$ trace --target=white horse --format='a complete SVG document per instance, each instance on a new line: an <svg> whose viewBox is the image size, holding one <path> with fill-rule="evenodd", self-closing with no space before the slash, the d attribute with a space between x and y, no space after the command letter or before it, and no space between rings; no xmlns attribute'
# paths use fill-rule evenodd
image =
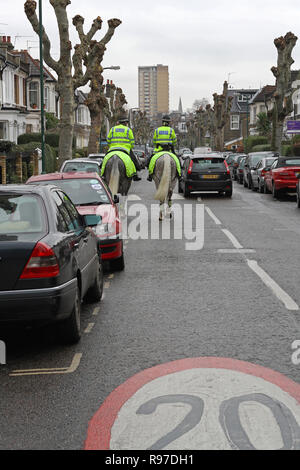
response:
<svg viewBox="0 0 300 470"><path fill-rule="evenodd" d="M177 180L177 169L176 164L173 158L166 152L157 159L153 173L153 179L156 186L156 190L155 199L160 201L160 209L159 220L163 220L164 216L167 217L172 217L171 209L172 205L172 201L171 200L174 188L176 184Z"/></svg>

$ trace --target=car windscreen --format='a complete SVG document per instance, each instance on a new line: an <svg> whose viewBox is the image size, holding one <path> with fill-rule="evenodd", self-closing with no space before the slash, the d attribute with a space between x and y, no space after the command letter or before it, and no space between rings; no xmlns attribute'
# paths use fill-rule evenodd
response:
<svg viewBox="0 0 300 470"><path fill-rule="evenodd" d="M300 159L295 158L293 159L280 159L278 162L278 167L293 166L300 166Z"/></svg>
<svg viewBox="0 0 300 470"><path fill-rule="evenodd" d="M221 169L225 171L226 170L226 166L224 160L224 158L212 158L206 157L208 158L203 158L199 159L195 158L193 160L193 171L203 171L211 169Z"/></svg>
<svg viewBox="0 0 300 470"><path fill-rule="evenodd" d="M58 180L52 180L35 182L34 184L53 184L63 190L69 197L75 205L88 205L111 204L111 202L102 184L99 180L92 178L70 178L72 179Z"/></svg>
<svg viewBox="0 0 300 470"><path fill-rule="evenodd" d="M0 236L12 234L22 234L45 233L47 230L47 225L45 211L41 199L37 196L29 194L18 194L0 193Z"/></svg>
<svg viewBox="0 0 300 470"><path fill-rule="evenodd" d="M79 162L73 161L75 162L68 162L64 165L63 170L65 172L74 172L78 171L93 172L99 173L99 166L96 164L92 162L91 163L87 162Z"/></svg>
<svg viewBox="0 0 300 470"><path fill-rule="evenodd" d="M246 158L244 157L240 160L239 164L239 168L244 168L244 166Z"/></svg>

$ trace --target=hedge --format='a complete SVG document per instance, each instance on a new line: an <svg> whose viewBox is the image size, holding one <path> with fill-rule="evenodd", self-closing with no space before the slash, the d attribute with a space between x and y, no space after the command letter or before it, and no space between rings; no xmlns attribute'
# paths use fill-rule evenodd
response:
<svg viewBox="0 0 300 470"><path fill-rule="evenodd" d="M56 154L54 150L50 145L46 144L45 145L45 169L46 173L51 173L56 171L57 167L57 163ZM36 149L41 147L41 146L40 142L30 142L28 143L23 145L19 145L15 147L14 151L25 152L32 152Z"/></svg>
<svg viewBox="0 0 300 470"><path fill-rule="evenodd" d="M264 144L262 145L257 145L252 148L251 152L258 152L271 151L271 144Z"/></svg>
<svg viewBox="0 0 300 470"><path fill-rule="evenodd" d="M41 144L42 139L41 134L42 133L26 133L28 134L23 134L18 137L18 144L21 145L26 144L32 142L38 142ZM46 133L45 136L45 143L51 146L52 147L59 147L59 134L50 133ZM73 148L76 148L76 139L77 138L73 137Z"/></svg>
<svg viewBox="0 0 300 470"><path fill-rule="evenodd" d="M268 142L268 138L264 136L249 136L248 138L244 139L244 149L245 153L248 153L254 151L253 148L259 145L266 145L270 142Z"/></svg>

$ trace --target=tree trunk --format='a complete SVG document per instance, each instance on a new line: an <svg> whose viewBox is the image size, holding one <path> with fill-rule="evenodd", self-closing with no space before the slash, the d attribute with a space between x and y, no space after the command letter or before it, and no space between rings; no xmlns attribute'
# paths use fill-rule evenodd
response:
<svg viewBox="0 0 300 470"><path fill-rule="evenodd" d="M72 146L73 142L74 122L74 113L75 107L73 82L67 76L66 79L61 81L60 85L59 85L62 109L60 124L59 151L59 158L58 162L59 168L64 161L68 159L72 159Z"/></svg>
<svg viewBox="0 0 300 470"><path fill-rule="evenodd" d="M99 152L99 143L100 135L102 124L102 113L98 112L90 112L91 116L91 129L89 138L88 149L88 154L95 153Z"/></svg>

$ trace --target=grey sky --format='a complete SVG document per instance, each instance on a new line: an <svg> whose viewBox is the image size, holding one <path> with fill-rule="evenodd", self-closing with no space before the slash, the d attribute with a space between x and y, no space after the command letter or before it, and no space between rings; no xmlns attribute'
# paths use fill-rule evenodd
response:
<svg viewBox="0 0 300 470"><path fill-rule="evenodd" d="M70 21L71 37L73 45L77 42L77 34L71 20L77 13L85 17L85 28L88 28L95 17L100 16L103 20L102 32L98 33L97 39L106 33L107 19L118 18L123 21L108 46L103 64L107 66L120 65L120 71L105 71L105 78L113 79L116 85L122 88L127 98L129 107L136 107L138 103L138 66L162 64L169 66L170 82L170 106L172 110L177 108L181 96L184 109L191 108L194 100L205 97L212 103L212 93L222 91L223 82L229 78L229 83L236 88L258 88L263 85L275 83L270 69L277 62L277 52L273 42L274 38L284 35L289 31L300 37L300 15L298 2L294 0L227 0L215 0L211 2L200 0L151 0L127 0L100 1L96 0L73 0L67 9ZM15 40L15 36L33 36L29 37L16 38L16 49L38 46L37 42L26 42L38 40L24 13L24 0L0 0L1 9L0 22L0 31ZM59 46L55 15L49 0L43 0L43 17L46 30L52 42L54 58L58 58ZM300 69L300 38L293 52L294 64L292 69ZM31 48L31 55L38 57L38 48Z"/></svg>

